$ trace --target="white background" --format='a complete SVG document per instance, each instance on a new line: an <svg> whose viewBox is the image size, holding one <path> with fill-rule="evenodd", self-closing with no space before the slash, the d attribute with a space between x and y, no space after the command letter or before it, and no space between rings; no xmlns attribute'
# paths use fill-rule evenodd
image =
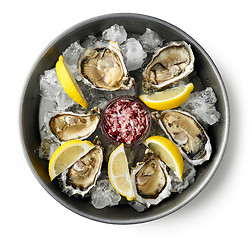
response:
<svg viewBox="0 0 252 240"><path fill-rule="evenodd" d="M251 175L252 164L251 153L251 127L252 67L251 6L247 0L229 1L211 0L207 1L185 0L174 1L162 0L152 2L131 0L123 1L100 0L90 1L46 1L23 1L6 1L1 4L1 30L0 59L1 63L0 86L1 108L1 143L0 175L1 181L1 203L0 207L1 229L1 239L86 239L89 232L101 239L120 239L139 238L144 239L161 237L167 239L225 239L232 238L248 239L251 234ZM96 222L82 217L70 211L61 205L50 196L37 181L30 170L26 161L21 143L19 120L19 111L21 98L26 79L35 61L45 47L61 33L71 26L89 18L104 14L126 12L147 14L164 20L182 29L197 41L209 54L217 66L222 76L228 93L231 110L231 125L228 145L222 162L213 178L207 186L194 200L178 211L164 218L147 223L134 225L112 225Z"/></svg>

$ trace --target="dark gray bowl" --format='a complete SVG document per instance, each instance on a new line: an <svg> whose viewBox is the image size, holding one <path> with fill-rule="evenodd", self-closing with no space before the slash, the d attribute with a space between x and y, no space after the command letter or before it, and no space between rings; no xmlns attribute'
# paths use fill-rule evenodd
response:
<svg viewBox="0 0 252 240"><path fill-rule="evenodd" d="M227 141L229 126L229 110L227 97L224 85L217 69L213 62L205 51L197 42L184 32L176 27L159 19L143 15L135 14L111 14L90 19L76 25L66 31L49 44L35 63L27 80L22 100L21 113L21 126L22 138L27 156L27 160L30 167L36 178L48 193L63 205L74 212L91 219L108 223L124 224L139 223L149 221L163 217L175 211L185 205L197 195L207 184L215 172L221 161ZM158 33L166 40L184 40L191 44L195 57L195 68L205 88L211 86L214 90L217 96L218 100L216 107L222 116L222 121L212 127L208 131L212 143L213 151L211 160L198 167L197 172L196 181L180 194L172 194L169 198L162 201L159 205L151 207L147 211L140 213L136 212L133 208L128 205L120 205L113 207L107 207L101 210L95 209L90 203L90 199L82 199L70 198L66 195L60 192L57 183L51 182L48 175L48 162L39 158L35 150L40 146L40 139L38 117L40 101L39 88L39 77L46 69L50 69L54 67L59 55L72 43L80 39L84 39L89 35L97 35L115 23L122 25L126 28L127 32L140 34L144 33L146 27L150 28Z"/></svg>

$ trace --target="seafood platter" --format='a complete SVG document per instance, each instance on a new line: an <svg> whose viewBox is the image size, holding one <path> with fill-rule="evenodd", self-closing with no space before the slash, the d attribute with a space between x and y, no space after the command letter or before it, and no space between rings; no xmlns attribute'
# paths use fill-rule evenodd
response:
<svg viewBox="0 0 252 240"><path fill-rule="evenodd" d="M39 58L29 76L22 100L21 121L22 135L29 165L37 179L49 194L66 207L76 213L91 219L108 223L124 224L146 222L165 216L177 210L193 199L207 184L220 164L226 146L229 124L229 112L227 96L222 79L212 60L200 45L184 32L176 27L159 19L139 14L111 14L87 20L67 30L47 47Z"/></svg>

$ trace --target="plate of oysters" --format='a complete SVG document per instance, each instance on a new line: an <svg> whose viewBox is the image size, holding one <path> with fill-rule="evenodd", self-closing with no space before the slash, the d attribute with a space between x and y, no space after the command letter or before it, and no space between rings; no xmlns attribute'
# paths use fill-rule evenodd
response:
<svg viewBox="0 0 252 240"><path fill-rule="evenodd" d="M145 15L133 14L111 14L93 18L80 23L67 30L48 45L36 62L28 78L22 99L21 122L22 136L28 163L35 176L47 192L64 206L76 213L87 218L107 223L126 224L146 222L166 216L179 209L189 202L206 186L221 162L227 141L229 125L229 110L227 96L222 79L214 63L202 47L187 34L178 28L162 20Z"/></svg>

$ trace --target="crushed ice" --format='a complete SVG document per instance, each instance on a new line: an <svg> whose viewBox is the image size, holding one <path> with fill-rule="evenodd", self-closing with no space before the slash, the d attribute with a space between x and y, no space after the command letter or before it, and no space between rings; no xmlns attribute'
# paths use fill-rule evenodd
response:
<svg viewBox="0 0 252 240"><path fill-rule="evenodd" d="M118 24L114 24L114 25L107 29L103 31L102 36L103 39L106 40L112 40L118 43L119 45L126 41L127 37L127 33L123 26L119 26Z"/></svg>
<svg viewBox="0 0 252 240"><path fill-rule="evenodd" d="M192 183L195 181L196 170L195 170L194 166L189 163L185 160L184 161L184 168L183 170L182 181L176 176L172 170L169 171L169 175L172 176L172 182L171 180L172 187L171 191L174 192L178 192L180 193L185 189Z"/></svg>
<svg viewBox="0 0 252 240"><path fill-rule="evenodd" d="M80 45L79 41L77 41L73 43L63 52L64 61L69 65L76 65L78 59L80 55L83 51L84 50L82 46Z"/></svg>
<svg viewBox="0 0 252 240"><path fill-rule="evenodd" d="M142 46L139 41L134 38L129 38L121 47L123 55L125 58L126 66L128 70L129 71L133 71L139 69L142 65L144 61L144 60L147 56L147 53L144 51Z"/></svg>
<svg viewBox="0 0 252 240"><path fill-rule="evenodd" d="M73 43L63 52L62 56L63 55L65 61L69 66L74 76L77 81L81 81L82 78L81 77L77 69L77 64L76 64L81 53L83 52L84 48L80 45L79 41L77 41Z"/></svg>
<svg viewBox="0 0 252 240"><path fill-rule="evenodd" d="M208 87L204 90L199 92L191 93L188 99L180 107L184 110L190 113L196 117L199 121L202 121L207 124L212 125L219 121L221 117L221 115L216 109L215 104L217 101L217 99L213 89L210 87Z"/></svg>
<svg viewBox="0 0 252 240"><path fill-rule="evenodd" d="M54 68L50 70L46 70L40 77L40 95L45 99L54 102L56 107L56 110L63 110L71 106L75 103L68 95L64 90L58 80L55 68Z"/></svg>
<svg viewBox="0 0 252 240"><path fill-rule="evenodd" d="M139 37L139 40L143 48L146 52L155 52L161 47L163 43L163 39L155 32L148 28L146 28L146 30L144 34Z"/></svg>
<svg viewBox="0 0 252 240"><path fill-rule="evenodd" d="M120 203L121 198L120 194L115 190L108 179L99 179L96 184L91 190L91 202L94 207L98 209L101 209L107 206L111 206L118 205L119 201Z"/></svg>
<svg viewBox="0 0 252 240"><path fill-rule="evenodd" d="M57 105L57 109L60 110L64 110L71 106L75 103L69 96L65 91L62 91L58 94L60 95L57 95L55 100Z"/></svg>
<svg viewBox="0 0 252 240"><path fill-rule="evenodd" d="M51 101L55 100L55 97L61 92L62 88L58 80L55 68L54 68L50 70L46 70L43 75L40 76L40 95L44 98Z"/></svg>

